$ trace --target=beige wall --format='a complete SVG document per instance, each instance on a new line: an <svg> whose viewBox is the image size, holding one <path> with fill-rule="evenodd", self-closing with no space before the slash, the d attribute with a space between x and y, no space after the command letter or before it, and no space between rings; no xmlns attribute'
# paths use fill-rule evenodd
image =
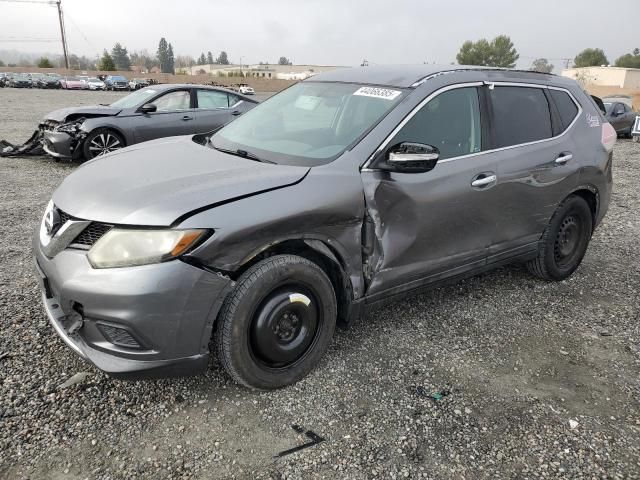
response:
<svg viewBox="0 0 640 480"><path fill-rule="evenodd" d="M605 86L621 88L640 89L640 70L614 67L588 67L586 68L579 68L567 69L562 72L563 76L579 81L582 85L588 85Z"/></svg>

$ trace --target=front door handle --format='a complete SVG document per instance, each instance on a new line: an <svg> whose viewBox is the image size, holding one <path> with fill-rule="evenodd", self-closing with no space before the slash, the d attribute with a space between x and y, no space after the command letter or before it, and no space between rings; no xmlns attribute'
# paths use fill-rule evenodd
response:
<svg viewBox="0 0 640 480"><path fill-rule="evenodd" d="M563 153L562 153L556 158L555 163L559 165L564 165L571 160L572 160L573 156L571 153L565 152Z"/></svg>
<svg viewBox="0 0 640 480"><path fill-rule="evenodd" d="M232 112L231 115L236 116L238 116L242 114L244 112L238 111L240 110L236 110Z"/></svg>
<svg viewBox="0 0 640 480"><path fill-rule="evenodd" d="M186 121L193 120L193 117L189 115L184 115L182 118L183 121Z"/></svg>
<svg viewBox="0 0 640 480"><path fill-rule="evenodd" d="M480 174L471 182L471 186L475 188L484 188L490 185L495 183L497 180L497 176L494 174Z"/></svg>

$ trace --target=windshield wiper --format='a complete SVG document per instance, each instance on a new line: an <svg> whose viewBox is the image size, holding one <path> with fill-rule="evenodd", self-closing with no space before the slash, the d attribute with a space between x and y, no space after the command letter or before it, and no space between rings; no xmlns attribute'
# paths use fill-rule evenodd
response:
<svg viewBox="0 0 640 480"><path fill-rule="evenodd" d="M219 151L225 153L256 161L263 163L275 164L275 162L261 158L252 153L242 149L232 150L228 149L224 149L217 147L213 146L214 149Z"/></svg>

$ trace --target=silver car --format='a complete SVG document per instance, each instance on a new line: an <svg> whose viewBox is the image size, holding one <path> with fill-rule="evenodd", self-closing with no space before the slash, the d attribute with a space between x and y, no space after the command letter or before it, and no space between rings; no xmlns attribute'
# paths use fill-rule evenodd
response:
<svg viewBox="0 0 640 480"><path fill-rule="evenodd" d="M51 112L45 116L39 127L43 137L43 148L49 154L57 158L90 159L138 143L162 137L193 134L209 132L224 125L255 106L257 102L237 93L214 87L191 85L174 85L166 84L141 89L107 105L66 108Z"/></svg>
<svg viewBox="0 0 640 480"><path fill-rule="evenodd" d="M167 138L124 149L89 162L67 177L53 195L33 242L44 307L55 330L76 353L110 375L128 378L194 374L207 368L211 337L221 364L235 381L255 389L275 389L296 382L311 371L328 348L337 322L346 324L365 315L370 308L440 284L513 262L524 262L532 274L548 282L566 279L580 266L592 234L607 212L611 194L613 150L617 135L592 100L572 79L537 73L452 66L423 65L412 67L372 67L336 70L299 83L274 96L214 134Z"/></svg>

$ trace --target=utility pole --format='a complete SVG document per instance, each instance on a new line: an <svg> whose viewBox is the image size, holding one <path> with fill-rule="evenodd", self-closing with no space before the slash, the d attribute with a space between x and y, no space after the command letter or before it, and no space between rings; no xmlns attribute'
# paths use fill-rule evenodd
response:
<svg viewBox="0 0 640 480"><path fill-rule="evenodd" d="M66 39L65 33L64 22L61 4L61 0L57 0L56 4L58 9L60 27L63 51L66 69L70 68L69 64Z"/></svg>

